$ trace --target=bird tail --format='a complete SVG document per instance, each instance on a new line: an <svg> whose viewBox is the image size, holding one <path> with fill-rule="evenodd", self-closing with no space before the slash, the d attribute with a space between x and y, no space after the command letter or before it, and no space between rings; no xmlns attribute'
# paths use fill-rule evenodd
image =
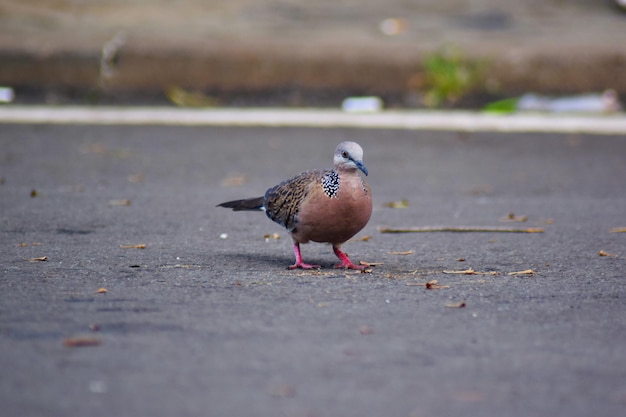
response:
<svg viewBox="0 0 626 417"><path fill-rule="evenodd" d="M264 197L258 197L252 198L239 200L235 200L222 203L217 205L219 207L231 208L234 211L238 211L251 210L249 211L258 210L264 210Z"/></svg>

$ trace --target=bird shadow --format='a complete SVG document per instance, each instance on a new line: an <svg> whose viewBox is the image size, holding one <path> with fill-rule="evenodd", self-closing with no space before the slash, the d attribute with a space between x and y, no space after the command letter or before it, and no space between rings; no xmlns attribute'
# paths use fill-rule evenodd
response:
<svg viewBox="0 0 626 417"><path fill-rule="evenodd" d="M270 255L250 253L224 253L220 255L228 259L232 259L232 265L237 265L238 267L247 266L264 267L288 270L290 265L294 264L294 259L291 257ZM306 262L308 263L320 265L321 269L334 269L335 263L329 262L325 262L319 259L307 259ZM225 262L231 262L226 260L225 260Z"/></svg>

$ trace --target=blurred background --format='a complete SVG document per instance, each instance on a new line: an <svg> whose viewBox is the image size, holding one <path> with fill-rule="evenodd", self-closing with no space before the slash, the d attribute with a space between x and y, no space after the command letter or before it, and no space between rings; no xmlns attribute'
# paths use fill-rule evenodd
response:
<svg viewBox="0 0 626 417"><path fill-rule="evenodd" d="M617 0L290 0L0 0L0 86L14 90L11 103L160 104L188 106L337 106L345 97L371 95L381 97L386 107L413 108L432 107L455 108L477 108L491 102L530 93L555 96L610 92L615 96L626 96L626 13Z"/></svg>

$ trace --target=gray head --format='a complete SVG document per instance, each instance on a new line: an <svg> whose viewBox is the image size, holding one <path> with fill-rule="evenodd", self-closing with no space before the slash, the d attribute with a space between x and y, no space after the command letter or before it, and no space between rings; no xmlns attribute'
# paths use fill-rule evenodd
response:
<svg viewBox="0 0 626 417"><path fill-rule="evenodd" d="M334 155L334 165L336 169L343 170L361 170L366 175L368 175L368 171L363 162L363 150L360 145L354 142L347 141L339 144L336 149Z"/></svg>

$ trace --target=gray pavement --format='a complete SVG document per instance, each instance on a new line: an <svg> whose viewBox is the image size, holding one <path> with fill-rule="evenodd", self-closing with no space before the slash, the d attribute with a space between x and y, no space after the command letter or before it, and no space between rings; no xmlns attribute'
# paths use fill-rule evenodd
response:
<svg viewBox="0 0 626 417"><path fill-rule="evenodd" d="M45 101L58 104L70 99L98 103L113 95L124 101L133 93L151 94L153 98L172 85L205 91L227 98L232 93L239 97L259 93L279 95L280 102L295 105L316 103L311 97L314 93L331 95L331 102L348 93L372 93L405 97L424 85L423 58L447 45L455 45L468 61L487 63L485 77L477 88L480 95L503 96L532 91L557 94L601 91L610 87L626 95L626 48L620 38L626 29L626 15L609 0L514 0L384 1L329 0L305 1L203 0L167 1L146 1L51 2L39 0L3 1L0 5L0 84L18 88L18 100L42 90Z"/></svg>
<svg viewBox="0 0 626 417"><path fill-rule="evenodd" d="M614 136L424 132L339 129L2 125L0 141L0 416L114 415L179 416L617 416L626 411L626 281L624 277L625 233L610 233L611 228L626 227L626 141ZM257 195L273 184L304 169L330 166L334 145L345 139L358 141L364 149L376 206L370 223L358 237L372 236L344 245L352 259L382 263L367 275L330 269L335 260L328 246L312 244L303 247L304 259L324 266L319 272L287 271L293 256L287 234L259 213L234 213L214 206L228 199ZM381 234L376 228L380 226L500 226L545 228L544 234L468 233ZM75 338L97 338L98 346L68 347L63 342ZM470 269L499 275L461 275L442 272ZM391 209L384 203L408 199L408 208ZM511 213L529 219L522 223L501 223ZM436 279L444 288L429 290L419 284ZM119 247L145 243L145 250ZM507 275L531 268L533 275ZM263 237L278 232L281 239ZM464 301L465 308L449 307Z"/></svg>

